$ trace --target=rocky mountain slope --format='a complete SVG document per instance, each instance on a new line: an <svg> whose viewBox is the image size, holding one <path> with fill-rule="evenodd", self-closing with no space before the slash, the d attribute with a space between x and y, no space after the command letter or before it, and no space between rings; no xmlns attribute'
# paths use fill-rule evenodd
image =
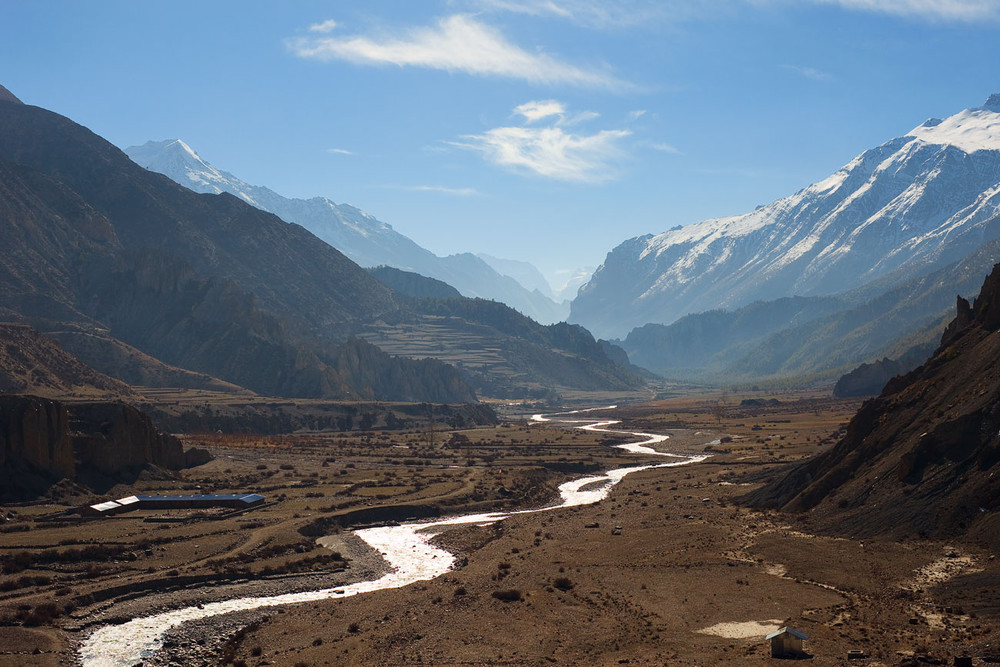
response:
<svg viewBox="0 0 1000 667"><path fill-rule="evenodd" d="M100 330L167 363L272 395L350 397L450 402L476 399L455 369L432 360L393 359L380 350L356 340L345 345L344 327L399 309L399 296L344 256L301 227L288 224L229 195L201 196L141 167L96 134L52 112L11 101L0 101L0 269L0 312L44 330Z"/></svg>
<svg viewBox="0 0 1000 667"><path fill-rule="evenodd" d="M253 395L250 390L203 373L198 373L167 364L111 336L106 332L98 330L66 330L47 331L46 337L56 341L68 352L90 367L105 369L108 374L133 386L148 387L192 389L236 394Z"/></svg>
<svg viewBox="0 0 1000 667"><path fill-rule="evenodd" d="M128 384L98 372L66 351L57 342L26 325L13 323L0 323L0 394L31 394L50 397L77 395L82 397L132 399L135 394Z"/></svg>
<svg viewBox="0 0 1000 667"><path fill-rule="evenodd" d="M905 135L866 151L825 180L744 215L712 220L628 240L613 250L572 304L571 318L603 336L623 336L634 327L649 323L670 323L688 313L741 306L756 300L772 300L780 297L829 295L853 289L889 275L900 282L962 258L986 240L1000 237L1000 95L992 95L983 107L968 109L943 120L931 119Z"/></svg>
<svg viewBox="0 0 1000 667"><path fill-rule="evenodd" d="M878 398L867 401L848 425L846 435L828 451L795 467L748 497L751 503L797 512L808 511L814 524L860 537L872 535L923 535L946 538L960 537L1000 547L1000 370L1000 264L985 281L973 305L959 297L956 316L948 326L932 358L913 372L890 381Z"/></svg>
<svg viewBox="0 0 1000 667"><path fill-rule="evenodd" d="M386 266L372 267L369 272L381 282L403 295L416 298L462 298L458 290L444 282L415 273Z"/></svg>
<svg viewBox="0 0 1000 667"><path fill-rule="evenodd" d="M335 203L324 197L305 199L287 198L265 187L249 184L230 173L220 170L203 160L197 153L181 140L165 140L129 147L125 151L135 162L148 169L166 175L181 185L201 193L230 193L258 208L275 214L286 221L301 225L364 267L385 265L417 273L443 281L457 288L463 295L501 301L542 323L561 321L568 315L568 307L554 301L535 287L526 288L508 273L498 272L486 261L468 253L439 257L393 229L390 225L350 205Z"/></svg>

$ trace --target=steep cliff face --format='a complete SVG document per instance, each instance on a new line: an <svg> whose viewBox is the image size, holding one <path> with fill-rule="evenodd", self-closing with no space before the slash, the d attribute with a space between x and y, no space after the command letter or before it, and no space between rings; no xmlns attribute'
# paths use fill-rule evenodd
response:
<svg viewBox="0 0 1000 667"><path fill-rule="evenodd" d="M996 265L973 305L959 297L957 316L948 327L932 358L910 373L890 380L879 397L866 402L849 424L845 437L830 450L801 464L746 498L753 504L809 513L817 525L859 536L882 534L966 538L1000 547L1000 265Z"/></svg>
<svg viewBox="0 0 1000 667"><path fill-rule="evenodd" d="M144 467L151 464L170 469L179 469L188 464L205 463L203 453L194 453L187 457L178 439L158 432L147 415L128 405L117 402L100 402L69 404L34 396L0 395L0 499L29 498L43 492L49 485L62 479L103 484L127 481Z"/></svg>
<svg viewBox="0 0 1000 667"><path fill-rule="evenodd" d="M170 469L184 468L184 453L180 441L175 437L159 433L147 415L124 403L102 403L75 404L69 408L71 437L78 469L90 469L111 476L121 471L140 467L150 463Z"/></svg>
<svg viewBox="0 0 1000 667"><path fill-rule="evenodd" d="M75 473L75 462L72 443L69 434L69 417L64 405L52 400L30 396L1 396L0 401L0 470L7 471L22 462L42 471L47 471L59 477L72 477Z"/></svg>

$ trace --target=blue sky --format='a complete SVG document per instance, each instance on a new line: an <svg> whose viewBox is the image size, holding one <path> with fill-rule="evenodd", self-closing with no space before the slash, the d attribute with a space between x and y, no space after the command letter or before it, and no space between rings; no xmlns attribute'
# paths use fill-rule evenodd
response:
<svg viewBox="0 0 1000 667"><path fill-rule="evenodd" d="M821 179L863 150L904 133L930 116L947 116L1000 91L1000 3L996 0L663 0L433 0L300 2L0 0L0 82L25 101L65 114L122 147L153 139L182 138L215 166L291 197L324 196L361 207L438 254L469 251L534 262L557 284L559 271L599 264L609 250L627 238L713 217L741 213Z"/></svg>

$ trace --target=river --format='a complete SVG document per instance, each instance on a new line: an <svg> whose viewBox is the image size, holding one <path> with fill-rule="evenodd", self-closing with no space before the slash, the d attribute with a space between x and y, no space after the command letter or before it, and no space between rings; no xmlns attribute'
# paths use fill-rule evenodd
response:
<svg viewBox="0 0 1000 667"><path fill-rule="evenodd" d="M79 655L83 667L127 667L141 662L159 650L168 631L184 623L227 613L351 596L391 588L396 588L438 577L451 569L456 561L452 554L429 543L442 527L465 524L490 524L515 514L542 512L598 502L606 497L613 486L629 474L647 469L685 465L706 460L707 455L687 456L656 451L649 446L667 441L670 436L635 432L625 432L643 440L615 446L634 453L670 457L678 460L663 463L626 467L566 482L559 487L561 502L547 507L509 512L464 515L430 521L417 521L399 525L367 528L354 531L358 537L382 554L393 570L380 578L326 589L264 597L246 597L178 609L99 628L91 633L81 644ZM594 422L568 417L590 411L614 408L614 406L549 415L536 414L531 419L536 423L552 422L578 424L577 428L593 431L623 433L607 428L619 422L612 420Z"/></svg>

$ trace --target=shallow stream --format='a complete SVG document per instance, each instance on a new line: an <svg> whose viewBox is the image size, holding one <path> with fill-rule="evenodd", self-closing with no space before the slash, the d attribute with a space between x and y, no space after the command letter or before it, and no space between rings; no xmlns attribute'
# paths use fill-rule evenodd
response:
<svg viewBox="0 0 1000 667"><path fill-rule="evenodd" d="M456 560L452 554L429 543L442 527L466 524L490 524L515 514L541 512L598 502L606 497L613 486L629 474L653 468L680 466L706 460L706 455L688 456L659 452L649 446L668 440L670 436L633 432L629 433L644 440L616 446L632 453L670 457L678 460L665 463L627 467L566 482L559 487L561 503L547 507L511 512L462 515L433 521L417 521L398 525L358 529L355 534L382 555L392 568L391 572L377 579L325 589L264 597L246 597L178 609L132 620L122 624L99 627L84 640L78 652L84 667L124 667L140 663L160 649L166 633L180 624L222 614L343 597L403 586L420 581L433 579L449 571ZM606 427L620 422L557 418L589 411L579 410L545 417L541 413L532 417L534 422L580 423L583 430L622 433Z"/></svg>

